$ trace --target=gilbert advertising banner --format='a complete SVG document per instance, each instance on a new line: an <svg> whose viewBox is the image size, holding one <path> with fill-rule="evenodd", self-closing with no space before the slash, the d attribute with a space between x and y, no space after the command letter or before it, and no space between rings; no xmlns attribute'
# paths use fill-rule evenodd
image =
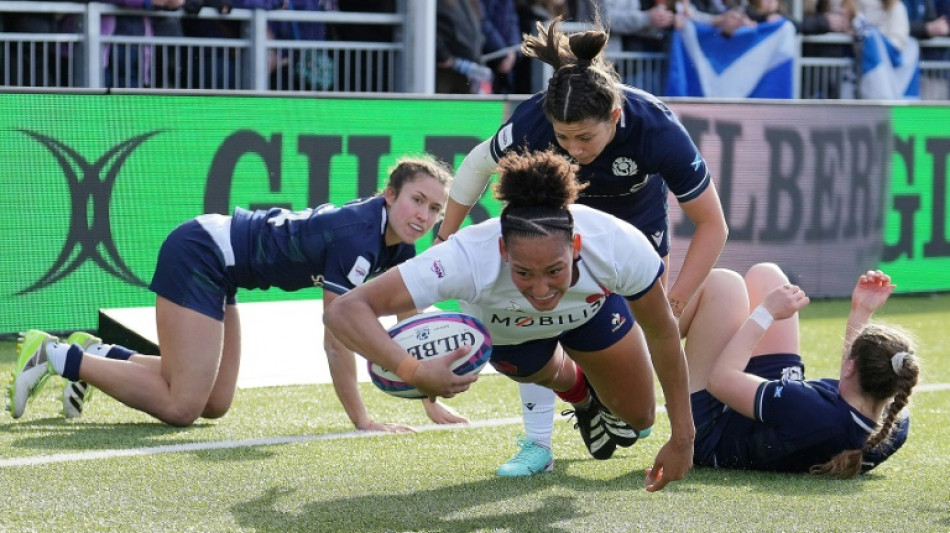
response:
<svg viewBox="0 0 950 533"><path fill-rule="evenodd" d="M884 242L882 265L898 280L900 290L908 292L950 291L950 190L948 186L948 166L950 159L950 108L942 107L912 106L893 108L894 147L890 197L885 215Z"/></svg>
<svg viewBox="0 0 950 533"><path fill-rule="evenodd" d="M34 327L56 331L96 328L99 308L152 306L155 298L147 289L161 242L176 225L204 212L230 213L235 206L303 208L329 202L339 203L378 192L390 168L400 156L429 152L457 167L469 149L494 133L517 101L444 99L323 99L266 97L55 94L0 94L0 144L4 162L0 173L0 329L2 334ZM947 166L950 138L945 133L950 111L941 107L778 103L676 103L672 105L708 160L732 233L719 264L742 271L756 261L777 261L816 298L849 296L858 272L883 266L895 276L901 292L950 290L950 242L947 237ZM692 227L671 198L673 238L672 269L675 277L689 244ZM241 302L320 297L318 289L287 294L281 291L245 291L238 296ZM487 195L474 207L470 222L498 214L499 205Z"/></svg>
<svg viewBox="0 0 950 533"><path fill-rule="evenodd" d="M0 273L0 334L34 327L57 331L96 327L99 308L154 306L154 296L148 289L160 245L167 234L179 224L201 213L230 213L235 206L301 209L327 202L341 203L378 192L397 157L427 152L456 165L470 148L493 133L504 117L504 102L365 100L200 96L0 94L0 145L4 161L0 175ZM280 291L248 291L239 295L239 301L249 301L320 297L316 288L291 294Z"/></svg>
<svg viewBox="0 0 950 533"><path fill-rule="evenodd" d="M892 136L889 107L877 106L812 105L686 104L673 106L706 159L717 187L731 232L719 264L743 272L752 264L769 260L780 265L814 297L848 296L860 272L878 267L882 258L882 234L891 164ZM671 214L674 237L671 257L674 277L686 252L692 228L679 208L672 207Z"/></svg>

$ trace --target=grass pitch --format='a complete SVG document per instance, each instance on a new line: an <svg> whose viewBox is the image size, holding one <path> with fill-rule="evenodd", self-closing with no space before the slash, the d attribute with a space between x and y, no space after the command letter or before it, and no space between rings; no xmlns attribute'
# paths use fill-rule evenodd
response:
<svg viewBox="0 0 950 533"><path fill-rule="evenodd" d="M817 480L808 476L695 468L686 479L653 494L643 491L643 473L668 435L668 422L661 412L653 436L603 462L590 458L571 423L557 420L554 438L556 465L554 473L526 479L501 479L493 470L514 452L515 437L521 429L517 387L502 376L486 375L468 392L447 402L474 421L470 427L432 427L416 401L391 398L363 383L364 398L375 419L415 424L421 431L410 435L372 435L353 432L329 385L240 389L228 417L183 429L167 427L98 393L80 419L67 422L58 414L62 380L54 377L19 421L0 412L0 531L173 531L444 532L626 532L631 531L784 532L950 532L950 448L946 445L950 416L950 295L934 296L894 296L876 319L903 326L917 336L925 366L922 386L913 397L911 435L905 447L866 477L848 481ZM803 351L809 377L836 376L848 301L814 301L802 314ZM6 378L15 356L14 341L0 341L0 371Z"/></svg>

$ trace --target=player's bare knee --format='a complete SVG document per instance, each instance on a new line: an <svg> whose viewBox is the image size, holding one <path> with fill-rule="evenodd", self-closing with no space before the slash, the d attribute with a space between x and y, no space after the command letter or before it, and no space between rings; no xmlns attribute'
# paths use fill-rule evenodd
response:
<svg viewBox="0 0 950 533"><path fill-rule="evenodd" d="M744 276L745 282L750 291L760 291L765 293L778 286L788 282L788 278L784 271L777 264L769 262L765 262L752 265Z"/></svg>
<svg viewBox="0 0 950 533"><path fill-rule="evenodd" d="M603 405L615 415L619 417L629 424L634 428L638 430L652 427L655 421L656 409L655 404L650 403L642 405L629 405L629 402L623 404L617 400L617 402L605 401L604 398L599 398Z"/></svg>
<svg viewBox="0 0 950 533"><path fill-rule="evenodd" d="M639 431L653 426L655 422L655 409L651 409L647 412L642 412L638 414L638 416L625 417L624 419L630 426Z"/></svg>
<svg viewBox="0 0 950 533"><path fill-rule="evenodd" d="M212 400L206 405L204 410L201 415L204 418L214 419L223 417L229 410L231 403L230 401L214 401Z"/></svg>
<svg viewBox="0 0 950 533"><path fill-rule="evenodd" d="M164 422L169 425L179 427L186 427L191 425L200 417L201 413L200 409L189 406L177 405L172 405L157 416Z"/></svg>
<svg viewBox="0 0 950 533"><path fill-rule="evenodd" d="M704 288L704 292L710 292L717 296L721 294L730 294L739 291L744 292L745 281L738 273L730 269L717 268L712 270L708 277Z"/></svg>

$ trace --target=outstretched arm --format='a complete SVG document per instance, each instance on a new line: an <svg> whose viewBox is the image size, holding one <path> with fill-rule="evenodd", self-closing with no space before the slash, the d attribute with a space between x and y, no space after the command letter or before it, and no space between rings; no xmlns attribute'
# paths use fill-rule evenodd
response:
<svg viewBox="0 0 950 533"><path fill-rule="evenodd" d="M638 299L629 304L644 332L654 368L662 388L667 404L667 411L671 426L670 440L660 449L652 468L647 471L647 491L660 491L667 483L684 478L692 465L695 432L690 405L688 371L686 361L675 320L667 303L665 290L658 281L650 290Z"/></svg>
<svg viewBox="0 0 950 533"><path fill-rule="evenodd" d="M377 317L411 312L416 306L397 268L391 270L337 298L324 315L324 323L333 335L347 348L363 355L371 361L395 373L431 398L438 396L450 397L466 390L477 379L477 375L457 376L451 369L452 363L466 355L472 347L464 346L449 356L420 363L393 341L380 323Z"/></svg>
<svg viewBox="0 0 950 533"><path fill-rule="evenodd" d="M347 415L358 430L394 432L409 432L414 431L409 425L375 422L370 417L358 389L357 380L357 361L356 354L344 346L329 330L325 328L324 335L324 345L334 390ZM329 291L324 291L324 314L339 296Z"/></svg>
<svg viewBox="0 0 950 533"><path fill-rule="evenodd" d="M708 392L731 408L749 418L754 417L754 402L756 391L764 379L744 371L752 355L753 351L773 321L791 317L810 302L809 297L797 285L785 284L770 291L763 301L753 312L728 343L713 365L708 378L707 387Z"/></svg>
<svg viewBox="0 0 950 533"><path fill-rule="evenodd" d="M860 276L852 294L852 302L845 333L844 354L849 354L854 340L870 319L874 312L884 305L889 297L896 288L888 275L879 270L868 271Z"/></svg>

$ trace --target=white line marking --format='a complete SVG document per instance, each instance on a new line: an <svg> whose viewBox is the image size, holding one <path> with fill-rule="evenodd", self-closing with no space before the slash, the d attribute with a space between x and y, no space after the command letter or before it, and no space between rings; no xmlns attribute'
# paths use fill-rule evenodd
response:
<svg viewBox="0 0 950 533"><path fill-rule="evenodd" d="M170 453L175 453L248 447L293 444L315 441L395 435L384 432L350 431L349 432L311 435L259 438L255 439L217 441L123 449L102 450L41 456L0 459L0 468L6 468L43 465L57 463L141 456ZM415 427L418 432L439 431L502 426L522 423L522 417L505 418L472 422L465 424L452 424L446 425L432 424ZM930 392L950 389L950 383L919 384L914 392ZM663 406L658 406L658 411L664 411Z"/></svg>
<svg viewBox="0 0 950 533"><path fill-rule="evenodd" d="M293 444L315 441L394 435L394 433L362 431L354 431L327 434L260 438L256 439L217 441L123 449L102 450L41 456L0 459L0 468L46 465L46 464L151 455L157 454L240 448L245 447ZM446 425L432 424L415 427L418 432L438 431L499 426L522 423L521 417L479 421L463 424L450 424Z"/></svg>

